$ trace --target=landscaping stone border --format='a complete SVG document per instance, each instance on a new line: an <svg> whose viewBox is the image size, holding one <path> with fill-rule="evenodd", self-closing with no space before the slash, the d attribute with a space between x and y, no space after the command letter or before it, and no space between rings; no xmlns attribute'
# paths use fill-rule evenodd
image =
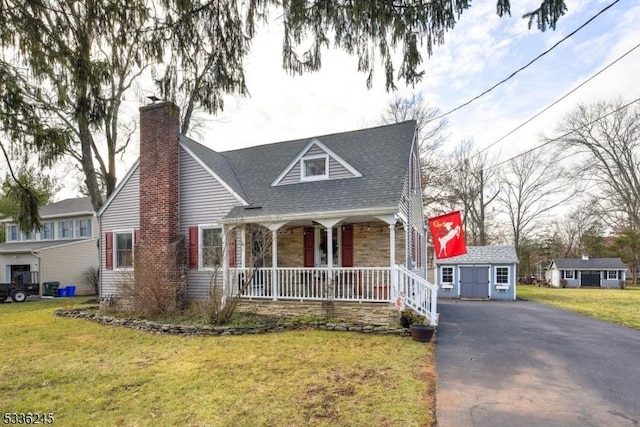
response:
<svg viewBox="0 0 640 427"><path fill-rule="evenodd" d="M409 328L345 323L319 322L293 322L273 323L256 326L198 326L167 324L145 320L121 318L97 314L86 309L63 309L54 311L56 316L90 320L100 324L120 326L155 334L160 334L186 336L222 336L281 332L290 330L311 329L335 331L350 331L363 333L384 334L411 337Z"/></svg>

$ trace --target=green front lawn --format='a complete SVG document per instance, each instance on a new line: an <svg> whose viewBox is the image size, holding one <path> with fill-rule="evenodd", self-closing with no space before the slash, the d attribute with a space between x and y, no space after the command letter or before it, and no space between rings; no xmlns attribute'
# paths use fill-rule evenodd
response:
<svg viewBox="0 0 640 427"><path fill-rule="evenodd" d="M53 313L57 308L78 305L84 298L0 304L0 399L2 412L54 413L56 424L68 426L136 426L155 425L214 426L300 426L307 425L330 426L399 425L422 426L435 424L435 388L434 345L417 343L406 337L308 330L269 334L221 337L184 337L153 335L119 327L103 326L84 320L56 317Z"/></svg>
<svg viewBox="0 0 640 427"><path fill-rule="evenodd" d="M533 285L518 285L517 292L518 297L572 311L636 329L640 329L640 288L614 289L588 289L584 288L572 289L538 287Z"/></svg>

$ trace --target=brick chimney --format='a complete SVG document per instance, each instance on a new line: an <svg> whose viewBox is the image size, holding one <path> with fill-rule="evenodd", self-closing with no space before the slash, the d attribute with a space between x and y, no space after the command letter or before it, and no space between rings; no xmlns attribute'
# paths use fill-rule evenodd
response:
<svg viewBox="0 0 640 427"><path fill-rule="evenodd" d="M135 249L135 303L155 303L161 311L170 311L181 305L184 291L183 275L185 258L183 237L179 233L179 156L180 152L179 109L173 103L163 102L140 107L140 176L140 236Z"/></svg>

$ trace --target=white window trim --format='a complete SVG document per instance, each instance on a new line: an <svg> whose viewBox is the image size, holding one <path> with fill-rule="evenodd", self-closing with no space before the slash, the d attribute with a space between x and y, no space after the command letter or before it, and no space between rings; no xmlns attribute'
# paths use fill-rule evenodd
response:
<svg viewBox="0 0 640 427"><path fill-rule="evenodd" d="M607 270L607 280L618 280L619 278L619 274L617 270ZM611 273L615 273L615 277L610 277L609 274Z"/></svg>
<svg viewBox="0 0 640 427"><path fill-rule="evenodd" d="M575 271L573 270L564 270L564 279L576 280L574 279L576 279L575 275ZM572 277L567 277L567 273L570 272Z"/></svg>
<svg viewBox="0 0 640 427"><path fill-rule="evenodd" d="M223 227L217 224L202 224L198 226L198 271L208 271L210 272L215 270L215 267L205 267L203 264L203 253L202 242L203 244L202 231L205 229L219 229L221 234L222 244L222 266L219 271L223 271L225 263L225 256L226 238Z"/></svg>
<svg viewBox="0 0 640 427"><path fill-rule="evenodd" d="M300 169L301 181L316 181L329 179L329 154L317 154L305 156L300 159ZM319 159L325 159L325 174L321 175L306 176L305 171L305 162L311 160L316 160Z"/></svg>
<svg viewBox="0 0 640 427"><path fill-rule="evenodd" d="M503 265L499 265L494 267L494 283L495 283L497 287L502 287L507 286L507 287L511 285L511 267L509 266ZM505 283L499 283L497 280L497 272L498 268L506 268L507 270L507 282Z"/></svg>
<svg viewBox="0 0 640 427"><path fill-rule="evenodd" d="M453 284L455 279L454 273L455 275L455 268L452 266L442 266L440 269L440 281L443 286L443 288L453 288ZM445 282L444 279L444 268L451 269L451 282ZM450 287L445 287L446 285L450 285Z"/></svg>
<svg viewBox="0 0 640 427"><path fill-rule="evenodd" d="M133 271L134 269L135 261L134 257L135 257L134 249L135 243L135 233L134 229L123 229L119 230L112 230L113 238L113 248L112 253L113 259L112 263L114 271ZM118 253L117 246L117 234L130 234L132 243L132 263L131 267L118 267L117 258Z"/></svg>

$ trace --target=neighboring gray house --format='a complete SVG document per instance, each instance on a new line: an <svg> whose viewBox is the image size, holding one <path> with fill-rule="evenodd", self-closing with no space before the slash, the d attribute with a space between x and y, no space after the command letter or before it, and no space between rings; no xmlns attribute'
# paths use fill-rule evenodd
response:
<svg viewBox="0 0 640 427"><path fill-rule="evenodd" d="M586 255L581 258L559 258L553 259L547 272L547 278L551 286L556 287L569 287L573 288L580 287L620 288L622 283L626 280L626 275L627 267L620 258L590 258Z"/></svg>
<svg viewBox="0 0 640 427"><path fill-rule="evenodd" d="M514 246L467 246L467 254L440 260L436 260L436 283L439 289L438 297L443 298L464 298L502 300L516 300L516 283L518 259Z"/></svg>
<svg viewBox="0 0 640 427"><path fill-rule="evenodd" d="M172 253L166 264L172 264L165 279L185 288L187 300L208 299L211 274L221 264L222 292L228 293L244 282L250 268L258 270L243 295L246 303L269 304L265 311L284 310L310 312L327 298L337 303L357 303L356 310L373 310L366 303L375 303L391 310L398 295L409 296L406 304L424 307L425 290L421 287L422 302L417 301L418 292L408 287L425 280L425 228L415 121L328 135L318 136L224 152L216 152L180 134L171 104L161 103L141 108L140 158L99 212L102 235L101 266L101 295L107 297L122 294L121 283L134 275L134 266L153 251L157 256ZM256 254L256 229L272 237L265 253Z"/></svg>
<svg viewBox="0 0 640 427"><path fill-rule="evenodd" d="M99 263L98 236L99 232L97 219L89 197L67 199L44 206L40 210L43 227L39 232L22 233L12 218L3 219L6 231L6 242L0 245L0 282L23 281L29 280L40 284L40 295L44 293L43 282L59 282L60 286L72 285L76 286L76 295L87 295L96 293L93 285L86 281L82 274L90 267L98 269Z"/></svg>

